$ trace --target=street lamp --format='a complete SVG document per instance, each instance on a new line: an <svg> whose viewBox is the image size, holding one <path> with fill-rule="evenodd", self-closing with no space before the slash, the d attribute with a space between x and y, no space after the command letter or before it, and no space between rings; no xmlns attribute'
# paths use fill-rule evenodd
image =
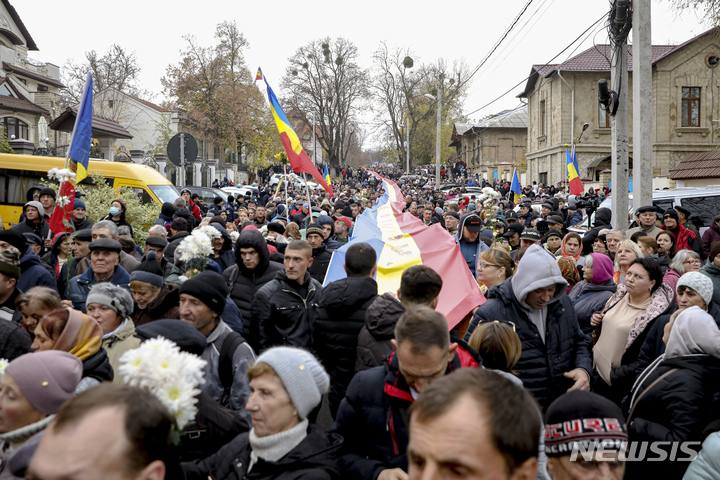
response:
<svg viewBox="0 0 720 480"><path fill-rule="evenodd" d="M441 79L441 85L437 97L430 94L425 94L424 96L437 102L437 121L436 144L436 189L440 189L440 167L441 133L441 117L442 101L443 91L442 76Z"/></svg>

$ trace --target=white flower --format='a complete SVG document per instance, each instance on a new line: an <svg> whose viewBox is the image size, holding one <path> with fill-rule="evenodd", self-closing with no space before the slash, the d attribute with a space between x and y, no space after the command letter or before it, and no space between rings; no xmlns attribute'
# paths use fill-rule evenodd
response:
<svg viewBox="0 0 720 480"><path fill-rule="evenodd" d="M4 376L5 370L9 363L9 360L2 358L0 358L0 379Z"/></svg>
<svg viewBox="0 0 720 480"><path fill-rule="evenodd" d="M70 198L67 196L59 196L57 200L57 204L63 208L70 203Z"/></svg>
<svg viewBox="0 0 720 480"><path fill-rule="evenodd" d="M204 381L204 369L207 361L189 353L180 351L176 344L161 337L145 341L139 348L126 352L120 359L120 365L118 369L124 383L144 389L154 394L168 409L173 415L180 430L197 414L196 397L200 392L198 388Z"/></svg>
<svg viewBox="0 0 720 480"><path fill-rule="evenodd" d="M48 178L57 180L62 183L76 178L76 173L74 173L69 169L64 168L62 169L53 168L48 171Z"/></svg>

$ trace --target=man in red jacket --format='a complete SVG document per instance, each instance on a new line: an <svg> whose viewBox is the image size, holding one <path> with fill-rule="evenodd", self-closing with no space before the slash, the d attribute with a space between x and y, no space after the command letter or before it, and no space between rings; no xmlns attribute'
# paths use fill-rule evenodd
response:
<svg viewBox="0 0 720 480"><path fill-rule="evenodd" d="M676 239L677 250L687 249L692 250L702 256L702 243L697 235L692 231L684 227L679 221L679 217L675 209L669 209L664 212L663 218L664 224L661 229L667 230L673 233Z"/></svg>
<svg viewBox="0 0 720 480"><path fill-rule="evenodd" d="M186 207L197 220L201 220L201 212L199 206L191 200L191 193L189 189L183 189L181 193L182 198L186 200Z"/></svg>

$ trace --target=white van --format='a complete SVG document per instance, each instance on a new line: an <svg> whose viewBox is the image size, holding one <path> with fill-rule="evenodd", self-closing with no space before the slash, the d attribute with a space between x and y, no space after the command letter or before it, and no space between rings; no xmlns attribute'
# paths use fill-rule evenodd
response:
<svg viewBox="0 0 720 480"><path fill-rule="evenodd" d="M653 191L653 203L661 213L676 206L682 206L691 212L690 221L695 221L699 226L701 236L709 228L716 214L720 214L720 185L704 188L681 188ZM570 229L582 234L589 227L587 218L580 224ZM600 204L600 208L611 208L612 195ZM629 196L629 212L633 215L632 192ZM594 213L590 223L594 222Z"/></svg>

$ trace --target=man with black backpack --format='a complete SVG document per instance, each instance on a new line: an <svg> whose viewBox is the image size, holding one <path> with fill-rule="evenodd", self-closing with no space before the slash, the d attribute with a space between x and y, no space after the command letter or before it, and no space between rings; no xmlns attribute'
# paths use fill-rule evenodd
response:
<svg viewBox="0 0 720 480"><path fill-rule="evenodd" d="M208 362L205 367L205 384L201 387L203 391L224 406L240 413L250 422L250 417L245 408L250 392L247 369L255 363L255 353L240 334L233 331L221 318L226 303L227 291L226 282L220 274L210 271L205 271L194 276L183 283L179 290L180 297L179 312L181 320L191 324L206 337L207 345L201 357Z"/></svg>

